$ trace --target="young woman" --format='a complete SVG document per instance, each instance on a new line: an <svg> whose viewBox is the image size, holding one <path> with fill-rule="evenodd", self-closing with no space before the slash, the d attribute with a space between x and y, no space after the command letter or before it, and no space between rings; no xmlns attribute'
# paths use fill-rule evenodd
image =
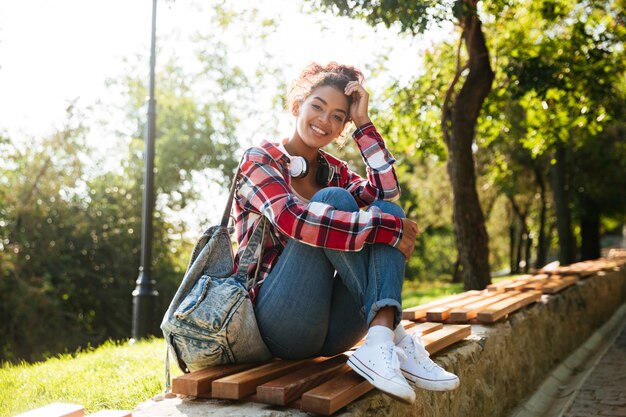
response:
<svg viewBox="0 0 626 417"><path fill-rule="evenodd" d="M369 96L363 86L363 74L354 67L331 63L325 66L314 64L307 67L293 84L288 97L288 104L296 120L292 136L277 143L267 141L245 152L236 197L236 223L239 247L244 248L256 228L266 219L267 232L260 262L250 266L248 273L253 277L258 267L258 279L250 291L260 332L269 349L276 357L288 359L336 355L349 349L367 333L365 341L348 359L349 366L384 392L409 403L414 401L416 395L407 380L419 387L432 390L451 390L458 386L459 378L437 366L429 357L418 335L409 336L399 324L401 317L401 294L405 264L413 250L418 228L392 200L398 198L400 191L393 165L395 161L369 117L368 106ZM352 135L367 167L367 180L349 169L346 163L323 151L324 147L342 136L351 121L358 128Z"/></svg>

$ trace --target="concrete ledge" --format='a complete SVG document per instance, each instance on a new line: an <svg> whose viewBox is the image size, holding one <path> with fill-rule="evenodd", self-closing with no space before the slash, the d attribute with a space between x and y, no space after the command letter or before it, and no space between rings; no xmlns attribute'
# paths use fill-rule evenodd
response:
<svg viewBox="0 0 626 417"><path fill-rule="evenodd" d="M472 336L435 356L436 362L460 376L461 384L457 390L445 393L418 390L416 403L411 406L405 405L375 390L364 396L336 414L338 416L371 416L478 417L507 415L541 384L555 367L605 323L626 299L626 269L590 277L556 295L543 297L540 302L513 314L507 320L487 326L472 325ZM215 415L250 416L307 416L312 415L297 410L252 403L242 403L220 400L185 400L173 398L162 401L142 403L133 413L134 417L156 416L211 416Z"/></svg>

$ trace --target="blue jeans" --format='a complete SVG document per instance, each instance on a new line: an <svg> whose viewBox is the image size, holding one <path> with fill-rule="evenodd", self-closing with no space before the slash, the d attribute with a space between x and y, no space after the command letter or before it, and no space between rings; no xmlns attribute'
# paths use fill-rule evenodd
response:
<svg viewBox="0 0 626 417"><path fill-rule="evenodd" d="M401 291L404 278L405 258L399 250L387 244L367 244L360 252L344 251L313 247L292 239L288 243L276 264L262 285L255 303L255 312L260 331L263 339L274 356L285 359L290 359L334 355L347 350L363 337L379 309L390 306L396 309L394 328L401 320ZM360 210L353 197L344 188L330 187L321 190L314 195L311 201L324 202L339 210L354 212ZM401 208L392 202L377 201L372 205L378 207L384 212L400 217L406 217Z"/></svg>

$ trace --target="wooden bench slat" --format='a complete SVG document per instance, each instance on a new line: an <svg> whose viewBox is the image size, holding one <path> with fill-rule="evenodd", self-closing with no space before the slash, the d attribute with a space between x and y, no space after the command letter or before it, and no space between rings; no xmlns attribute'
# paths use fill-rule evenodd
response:
<svg viewBox="0 0 626 417"><path fill-rule="evenodd" d="M542 286L542 292L545 294L553 294L557 293L570 286L575 284L579 280L578 276L574 275L565 275L567 276L554 277L550 279L547 283Z"/></svg>
<svg viewBox="0 0 626 417"><path fill-rule="evenodd" d="M304 392L309 390L331 378L342 371L346 371L349 369L346 364L348 356L342 354L326 360L298 370L279 378L275 379L257 387L257 399L261 402L279 405L286 405L298 399Z"/></svg>
<svg viewBox="0 0 626 417"><path fill-rule="evenodd" d="M353 371L349 371L324 383L302 395L301 405L302 411L312 412L324 415L330 415L360 397L374 388L369 382Z"/></svg>
<svg viewBox="0 0 626 417"><path fill-rule="evenodd" d="M14 417L84 417L84 407L80 405L64 403L52 403L45 406L20 414Z"/></svg>
<svg viewBox="0 0 626 417"><path fill-rule="evenodd" d="M453 301L442 306L429 309L426 313L426 320L434 322L441 322L448 319L450 311L455 308L464 306L464 305L473 303L482 299L483 299L485 294L482 291L478 294L461 299L462 300Z"/></svg>
<svg viewBox="0 0 626 417"><path fill-rule="evenodd" d="M172 393L197 397L209 397L211 392L211 385L214 380L259 366L261 364L255 363L248 364L239 364L214 366L206 369L182 375L177 377L172 380L172 385L171 389Z"/></svg>
<svg viewBox="0 0 626 417"><path fill-rule="evenodd" d="M234 399L241 399L256 392L256 387L259 385L287 374L296 369L324 360L324 358L315 358L300 360L278 360L264 365L231 375L219 379L213 380L211 388L211 394L213 398Z"/></svg>
<svg viewBox="0 0 626 417"><path fill-rule="evenodd" d="M520 293L513 291L502 292L501 293L495 292L489 293L492 295L485 296L484 299L471 304L465 305L463 307L454 309L450 311L450 320L454 322L465 322L474 319L480 311L490 306L491 305L516 295Z"/></svg>
<svg viewBox="0 0 626 417"><path fill-rule="evenodd" d="M527 305L535 302L541 298L541 292L535 291L528 291L506 299L490 306L477 314L477 318L480 322L487 323L492 323L505 316Z"/></svg>
<svg viewBox="0 0 626 417"><path fill-rule="evenodd" d="M408 308L403 310L402 318L409 320L418 320L426 317L426 313L428 309L442 306L448 303L479 294L481 291L467 291L462 293L457 294L441 299L436 300L429 303L424 304L413 307Z"/></svg>
<svg viewBox="0 0 626 417"><path fill-rule="evenodd" d="M533 279L533 275L525 274L508 280L502 281L496 284L491 284L486 287L487 291L491 292L495 292L516 291L521 289L525 283Z"/></svg>
<svg viewBox="0 0 626 417"><path fill-rule="evenodd" d="M331 414L370 391L373 387L370 383L353 371L347 373L334 378L303 394L301 404L302 410L327 415ZM428 333L422 337L426 350L432 354L470 335L471 331L471 325L448 325L439 330Z"/></svg>
<svg viewBox="0 0 626 417"><path fill-rule="evenodd" d="M527 281L525 285L520 289L522 291L539 290L550 280L550 276L546 274L538 274L531 279Z"/></svg>
<svg viewBox="0 0 626 417"><path fill-rule="evenodd" d="M419 324L412 328L407 330L407 333L412 334L418 332L423 336L443 328L443 323L425 322Z"/></svg>
<svg viewBox="0 0 626 417"><path fill-rule="evenodd" d="M471 325L446 325L441 329L423 336L422 339L426 349L431 355L471 335Z"/></svg>

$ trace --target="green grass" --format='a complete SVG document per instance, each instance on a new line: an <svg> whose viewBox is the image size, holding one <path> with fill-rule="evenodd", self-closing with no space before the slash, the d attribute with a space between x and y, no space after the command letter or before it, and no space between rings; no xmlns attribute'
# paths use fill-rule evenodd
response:
<svg viewBox="0 0 626 417"><path fill-rule="evenodd" d="M63 402L83 405L89 414L104 409L120 409L133 410L138 404L163 391L163 365L165 346L163 339L153 339L132 344L125 342L108 342L97 348L79 352L73 355L62 355L43 362L31 364L24 363L16 365L4 364L0 368L0 417L8 417L55 402ZM406 281L403 290L403 307L410 307L463 291L463 285L443 282L416 282ZM494 283L512 277L508 276L494 279ZM173 374L181 372L172 365Z"/></svg>
<svg viewBox="0 0 626 417"><path fill-rule="evenodd" d="M139 402L145 401L163 390L163 363L165 350L163 339L154 339L136 343L131 345L127 342L120 343L108 342L96 349L80 352L74 355L62 355L43 362L31 364L23 363L18 365L4 364L0 369L0 416L11 416L55 402L62 402L83 405L89 414L103 409L120 409L133 410Z"/></svg>

